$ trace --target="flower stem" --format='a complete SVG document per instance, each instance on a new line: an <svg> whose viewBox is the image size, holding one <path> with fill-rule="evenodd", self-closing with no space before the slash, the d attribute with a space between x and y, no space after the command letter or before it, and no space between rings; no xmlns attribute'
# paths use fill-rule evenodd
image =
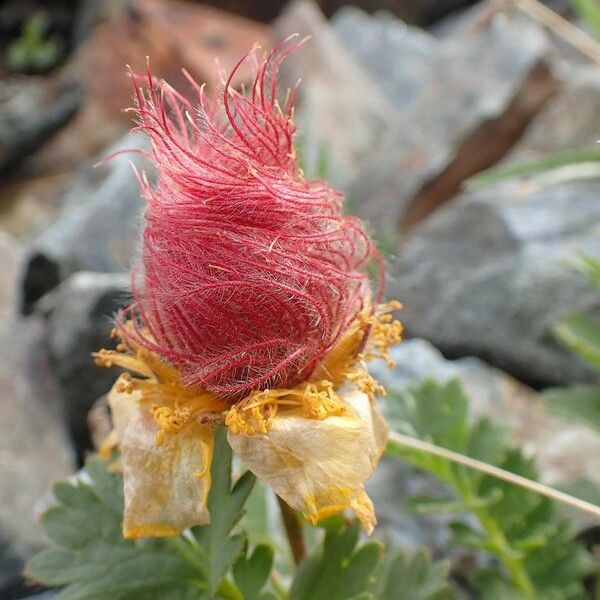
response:
<svg viewBox="0 0 600 600"><path fill-rule="evenodd" d="M277 500L279 505L283 523L295 564L298 566L305 556L306 551L301 523L297 514L283 499L277 496Z"/></svg>

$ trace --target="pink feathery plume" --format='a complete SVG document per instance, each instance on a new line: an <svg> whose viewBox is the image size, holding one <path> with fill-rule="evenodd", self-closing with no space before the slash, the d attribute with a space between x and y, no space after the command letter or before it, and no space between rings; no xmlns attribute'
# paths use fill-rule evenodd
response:
<svg viewBox="0 0 600 600"><path fill-rule="evenodd" d="M380 258L359 219L342 215L342 194L321 180L307 181L300 170L294 146L293 95L281 106L277 100L277 74L282 61L296 46L285 42L259 64L256 48L240 61L214 99L208 100L202 88L188 75L199 101L196 108L167 84L150 76L134 79L139 128L147 133L153 143L151 156L160 176L155 187L140 179L147 203L140 270L141 284L134 289L134 302L128 312L136 323L137 341L156 353L181 372L186 384L200 386L233 400L259 389L294 386L307 379L361 310L370 305L370 286L364 268L370 257ZM231 87L232 78L245 60L254 60L256 77L250 89L239 92Z"/></svg>

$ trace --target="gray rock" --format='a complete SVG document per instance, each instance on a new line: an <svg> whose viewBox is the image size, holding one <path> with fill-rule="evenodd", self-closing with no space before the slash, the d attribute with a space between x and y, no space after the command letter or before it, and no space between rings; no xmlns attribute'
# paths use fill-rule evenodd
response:
<svg viewBox="0 0 600 600"><path fill-rule="evenodd" d="M551 328L570 311L600 315L600 298L596 289L574 269L572 262L580 252L600 258L600 239L597 228L600 221L600 182L581 181L547 187L508 182L465 194L438 211L416 229L391 264L389 294L403 301L405 307L402 317L409 335L428 339L448 356L475 355L533 385L567 384L595 377L585 364L561 346L554 338Z"/></svg>
<svg viewBox="0 0 600 600"><path fill-rule="evenodd" d="M597 150L600 133L600 74L597 67L569 68L565 74L561 89L542 109L511 153L509 162L514 163L537 157L544 154L565 152L587 148Z"/></svg>
<svg viewBox="0 0 600 600"><path fill-rule="evenodd" d="M129 135L108 152L106 156L122 150L135 151L118 155L99 166L87 165L76 174L65 194L63 209L56 222L44 232L30 248L24 274L22 308L26 314L32 311L34 303L71 274L80 270L100 272L124 272L129 268L138 239L138 232L142 207L139 188L131 163L140 170L149 168L148 161L136 151L147 148L146 139L140 135Z"/></svg>
<svg viewBox="0 0 600 600"><path fill-rule="evenodd" d="M68 424L80 457L92 448L88 426L88 414L97 399L108 392L117 375L116 370L100 368L94 364L91 354L104 347L114 347L114 341L110 337L115 312L128 303L129 276L124 275L80 272L71 276L58 287L43 298L39 308L46 314L47 326L47 340L50 357L61 392Z"/></svg>
<svg viewBox="0 0 600 600"><path fill-rule="evenodd" d="M389 123L389 133L370 148L349 192L358 213L372 222L384 242L393 242L398 227L413 224L456 193L465 178L499 160L513 144L539 109L555 90L557 85L545 62L550 52L549 41L541 28L516 14L510 17L484 19L489 9L485 3L478 11L479 26L468 28L458 36L442 40L411 28L386 13L378 13L372 16L355 9L343 9L334 20L334 27L355 59L366 69L402 114L400 121ZM332 143L332 155L338 150Z"/></svg>
<svg viewBox="0 0 600 600"><path fill-rule="evenodd" d="M336 12L331 22L334 30L346 47L348 52L358 64L365 68L389 99L399 111L405 111L413 107L426 86L431 84L431 80L443 57L437 40L428 33L416 27L410 26L386 12L378 12L371 16L357 8L347 7Z"/></svg>
<svg viewBox="0 0 600 600"><path fill-rule="evenodd" d="M20 272L23 255L23 249L20 243L14 237L0 229L0 264L2 264L2 269L0 272L0 336L9 327L11 321L17 312L18 286Z"/></svg>
<svg viewBox="0 0 600 600"><path fill-rule="evenodd" d="M74 468L74 456L68 434L64 426L59 394L45 350L43 324L39 318L33 318L13 323L10 329L0 335L0 504L3 508L0 512L0 597L8 597L9 590L19 589L22 564L31 554L44 546L44 538L37 520L38 503L54 482L70 475Z"/></svg>
<svg viewBox="0 0 600 600"><path fill-rule="evenodd" d="M322 150L326 151L328 161L327 178L336 185L346 189L354 180L365 157L384 136L397 117L395 109L366 71L354 61L326 20L313 0L296 0L290 3L276 22L276 35L282 39L294 33L299 33L301 37L311 36L310 40L287 59L283 65L284 87L294 88L298 80L303 80L298 90L300 95L295 118L301 132L299 145L309 174L314 176Z"/></svg>
<svg viewBox="0 0 600 600"><path fill-rule="evenodd" d="M0 82L0 173L5 173L16 166L18 162L48 139L72 117L76 114L82 99L82 88L74 81L36 77L24 77L5 80Z"/></svg>
<svg viewBox="0 0 600 600"><path fill-rule="evenodd" d="M465 358L453 361L445 359L439 351L427 341L420 339L406 340L390 352L396 363L396 369L390 370L380 362L373 362L369 370L390 390L401 389L429 377L442 381L458 378L470 398L470 414L473 419L488 417L495 423L505 425L513 441L521 447L527 455L533 457L540 470L541 480L549 485L555 485L583 478L600 483L600 437L586 427L567 423L547 414L539 394L502 372L475 358ZM398 542L412 547L424 544L440 552L447 552L448 531L446 527L447 517L440 515L421 518L407 510L404 501L408 497L438 495L441 486L433 479L394 461L383 461L368 483L368 491L376 506L380 525L391 529ZM582 517L581 524L585 526L586 520Z"/></svg>

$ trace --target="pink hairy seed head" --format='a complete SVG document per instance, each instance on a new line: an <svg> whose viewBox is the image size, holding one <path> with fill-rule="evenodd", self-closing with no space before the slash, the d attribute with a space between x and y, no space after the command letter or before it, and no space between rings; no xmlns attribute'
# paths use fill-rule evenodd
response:
<svg viewBox="0 0 600 600"><path fill-rule="evenodd" d="M152 141L151 157L160 175L155 187L140 179L143 194L147 201L139 286L134 285L134 302L128 311L137 325L134 330L137 341L180 370L187 385L197 385L234 400L256 389L293 386L307 379L359 312L370 306L370 285L363 266L377 253L359 220L342 214L342 194L321 180L305 181L294 148L293 97L281 106L276 100L277 74L282 60L294 48L284 43L259 64L255 50L242 59L213 100L208 101L201 86L189 78L199 100L196 108L164 82L157 82L150 76L134 79L139 126ZM251 88L240 93L231 87L231 79L244 60L254 60L255 79Z"/></svg>

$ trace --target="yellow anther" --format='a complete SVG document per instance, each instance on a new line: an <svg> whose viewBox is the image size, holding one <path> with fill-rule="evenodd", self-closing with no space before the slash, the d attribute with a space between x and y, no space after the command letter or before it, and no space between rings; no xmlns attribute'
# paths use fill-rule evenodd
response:
<svg viewBox="0 0 600 600"><path fill-rule="evenodd" d="M189 423L191 414L187 407L177 408L173 409L166 406L155 406L152 407L152 414L155 421L160 428L157 434L157 445L161 445L164 441L167 434L172 434L176 433Z"/></svg>
<svg viewBox="0 0 600 600"><path fill-rule="evenodd" d="M124 393L131 394L133 391L135 386L132 377L130 373L126 372L121 375L117 381L116 386L116 391L119 393Z"/></svg>
<svg viewBox="0 0 600 600"><path fill-rule="evenodd" d="M396 301L391 301L381 307L376 314L374 319L371 324L371 328L365 351L366 358L372 358L377 357L383 359L389 368L393 368L395 365L394 361L389 357L389 351L390 347L400 342L403 330L403 327L399 320L394 320L390 312L401 309L402 305Z"/></svg>

